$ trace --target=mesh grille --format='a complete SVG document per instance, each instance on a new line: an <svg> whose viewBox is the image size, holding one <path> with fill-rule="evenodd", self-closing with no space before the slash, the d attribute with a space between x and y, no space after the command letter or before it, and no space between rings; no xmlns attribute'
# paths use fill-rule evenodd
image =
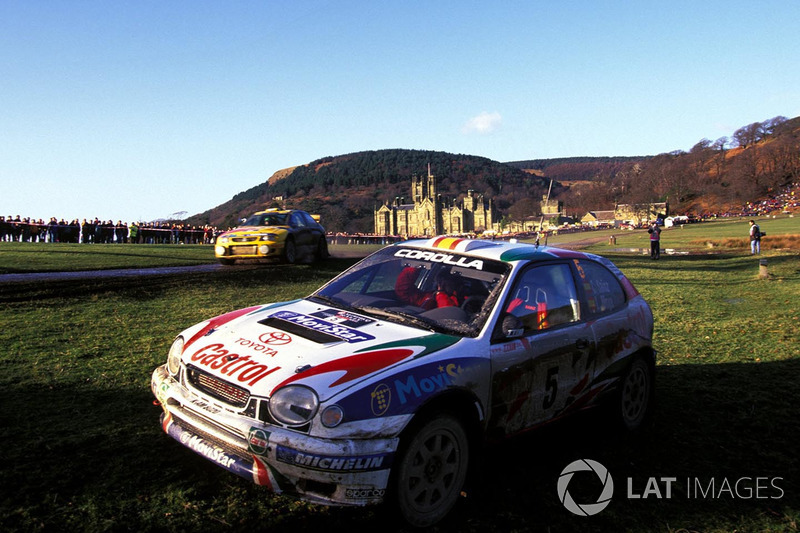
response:
<svg viewBox="0 0 800 533"><path fill-rule="evenodd" d="M248 391L241 387L231 384L196 368L190 366L187 373L189 381L193 386L211 396L227 403L235 407L244 407L248 402L250 396Z"/></svg>

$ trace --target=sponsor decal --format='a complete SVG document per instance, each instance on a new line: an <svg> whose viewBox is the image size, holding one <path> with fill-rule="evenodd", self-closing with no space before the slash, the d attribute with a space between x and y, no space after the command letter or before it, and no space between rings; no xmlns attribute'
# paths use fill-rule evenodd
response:
<svg viewBox="0 0 800 533"><path fill-rule="evenodd" d="M259 428L251 428L248 437L248 450L253 453L259 455L265 455L268 450L268 445L269 433Z"/></svg>
<svg viewBox="0 0 800 533"><path fill-rule="evenodd" d="M192 398L190 401L191 404L200 409L214 414L221 412L221 409L201 399L197 398Z"/></svg>
<svg viewBox="0 0 800 533"><path fill-rule="evenodd" d="M484 264L482 260L448 254L444 253L404 248L399 250L395 253L395 257L402 257L410 259L415 259L446 264L479 270L483 270Z"/></svg>
<svg viewBox="0 0 800 533"><path fill-rule="evenodd" d="M391 390L388 385L381 383L371 393L371 403L372 413L376 416L381 416L387 412L391 402Z"/></svg>
<svg viewBox="0 0 800 533"><path fill-rule="evenodd" d="M310 315L320 318L325 319L330 322L350 327L359 327L373 323L374 320L364 317L345 311L334 309L326 309L312 314Z"/></svg>
<svg viewBox="0 0 800 533"><path fill-rule="evenodd" d="M288 344L292 342L292 337L288 333L277 331L274 332L264 333L259 336L259 340L263 343L269 345L284 345Z"/></svg>
<svg viewBox="0 0 800 533"><path fill-rule="evenodd" d="M487 359L466 357L440 362L434 362L411 369L404 369L400 366L389 370L383 378L355 390L336 402L347 414L347 422L363 420L376 420L382 417L405 415L414 411L419 403L445 390L455 387L474 389L478 387L473 377L484 364L488 373L488 363Z"/></svg>
<svg viewBox="0 0 800 533"><path fill-rule="evenodd" d="M453 379L460 374L463 370L460 365L452 363L445 365L440 365L437 367L438 373L417 379L413 374L404 379L395 379L394 385L400 404L406 404L410 397L418 399L435 391L443 390L453 383Z"/></svg>
<svg viewBox="0 0 800 533"><path fill-rule="evenodd" d="M345 492L345 497L348 499L356 499L360 500L365 499L374 499L383 498L386 491L385 489L369 488L348 488Z"/></svg>
<svg viewBox="0 0 800 533"><path fill-rule="evenodd" d="M342 339L349 343L361 342L368 340L374 340L374 336L355 330L343 325L330 322L314 316L305 315L289 311L280 311L271 315L271 317L300 325L309 329L322 332Z"/></svg>
<svg viewBox="0 0 800 533"><path fill-rule="evenodd" d="M223 375L234 378L241 383L252 386L265 377L278 370L279 366L270 367L264 364L257 363L250 355L242 355L231 353L219 343L213 343L197 350L191 357L191 361L197 364L217 371Z"/></svg>
<svg viewBox="0 0 800 533"><path fill-rule="evenodd" d="M180 442L185 446L226 468L230 468L236 459L226 454L224 450L212 444L207 443L203 438L191 434L187 432L183 432L180 436Z"/></svg>
<svg viewBox="0 0 800 533"><path fill-rule="evenodd" d="M306 468L325 471L364 472L384 469L389 466L387 458L391 454L380 454L357 456L330 456L306 453L279 445L276 450L277 459L283 463Z"/></svg>
<svg viewBox="0 0 800 533"><path fill-rule="evenodd" d="M265 344L261 344L248 339L240 338L233 342L235 344L247 347L254 351L262 353L263 355L274 356L278 354L278 351L273 348L266 346ZM229 361L237 358L230 355L226 356Z"/></svg>

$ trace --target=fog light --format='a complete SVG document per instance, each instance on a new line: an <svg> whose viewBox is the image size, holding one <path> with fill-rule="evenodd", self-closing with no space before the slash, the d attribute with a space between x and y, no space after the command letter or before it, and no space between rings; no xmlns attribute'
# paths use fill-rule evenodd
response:
<svg viewBox="0 0 800 533"><path fill-rule="evenodd" d="M344 414L342 408L337 405L333 405L324 409L321 415L321 420L322 424L326 427L331 428L335 427L339 425L343 419Z"/></svg>
<svg viewBox="0 0 800 533"><path fill-rule="evenodd" d="M221 256L225 255L226 249L225 247L221 246L216 246L215 248L215 252L217 256Z"/></svg>
<svg viewBox="0 0 800 533"><path fill-rule="evenodd" d="M270 249L271 248L267 245L262 245L259 247L259 251L262 255L266 255L269 253Z"/></svg>

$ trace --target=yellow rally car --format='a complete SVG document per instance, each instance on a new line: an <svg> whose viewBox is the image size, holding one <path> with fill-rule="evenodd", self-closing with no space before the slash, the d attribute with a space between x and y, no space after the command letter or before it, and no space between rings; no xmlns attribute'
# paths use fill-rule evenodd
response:
<svg viewBox="0 0 800 533"><path fill-rule="evenodd" d="M218 235L214 253L221 264L230 265L241 259L277 259L291 264L303 259L321 260L328 257L328 251L325 231L315 218L304 211L271 209L255 213L244 221L243 225Z"/></svg>

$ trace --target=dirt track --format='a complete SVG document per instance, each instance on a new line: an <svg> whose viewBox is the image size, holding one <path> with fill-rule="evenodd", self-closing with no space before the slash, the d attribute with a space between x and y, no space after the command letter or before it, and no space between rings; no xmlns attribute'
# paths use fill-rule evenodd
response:
<svg viewBox="0 0 800 533"><path fill-rule="evenodd" d="M59 272L43 272L0 274L0 284L26 282L88 279L133 277L155 275L170 275L209 272L213 272L231 268L242 269L258 268L258 264L253 263L230 266L224 266L217 263L188 266L143 268L95 270ZM349 250L333 253L332 258L361 258L367 254Z"/></svg>

